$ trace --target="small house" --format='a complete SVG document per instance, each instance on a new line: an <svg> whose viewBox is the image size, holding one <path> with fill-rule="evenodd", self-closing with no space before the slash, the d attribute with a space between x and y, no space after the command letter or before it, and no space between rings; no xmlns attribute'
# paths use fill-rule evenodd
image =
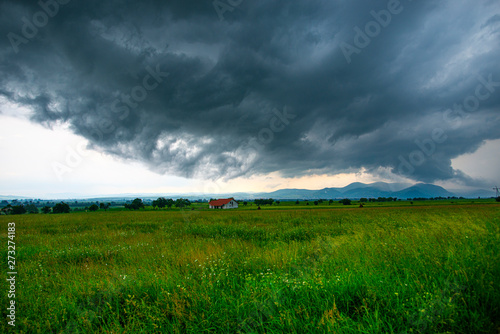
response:
<svg viewBox="0 0 500 334"><path fill-rule="evenodd" d="M238 203L233 199L235 198L230 198L228 199L222 199L214 200L209 202L209 208L212 209L231 209L238 208Z"/></svg>

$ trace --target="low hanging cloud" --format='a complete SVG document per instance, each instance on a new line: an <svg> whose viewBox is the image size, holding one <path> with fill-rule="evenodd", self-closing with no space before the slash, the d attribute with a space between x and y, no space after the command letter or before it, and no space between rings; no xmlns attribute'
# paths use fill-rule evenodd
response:
<svg viewBox="0 0 500 334"><path fill-rule="evenodd" d="M500 138L500 4L496 1L370 1L203 1L43 1L38 2L24 1L3 1L0 5L0 97L33 110L31 120L49 126L59 123L69 124L73 132L88 139L92 148L121 157L145 162L153 171L191 177L227 178L280 171L286 177L320 173L333 174L361 169L374 173L382 167L415 180L429 182L454 179L470 182L466 175L452 168L451 160L463 154L474 152L484 141Z"/></svg>

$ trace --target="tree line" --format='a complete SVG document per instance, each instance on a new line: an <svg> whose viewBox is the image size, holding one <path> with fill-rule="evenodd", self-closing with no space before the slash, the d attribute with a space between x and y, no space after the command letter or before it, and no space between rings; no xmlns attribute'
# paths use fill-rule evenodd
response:
<svg viewBox="0 0 500 334"><path fill-rule="evenodd" d="M29 204L25 205L21 204L12 206L13 205L9 204L0 210L1 212L8 215L14 215L27 214L25 213L32 214L38 214L39 210L35 204ZM41 212L45 214L53 213L55 214L64 213L68 213L71 211L70 207L67 203L61 202L54 205L53 207L49 206L45 206L40 209Z"/></svg>
<svg viewBox="0 0 500 334"><path fill-rule="evenodd" d="M168 199L161 197L156 200L153 200L152 205L153 208L158 208L162 209L166 207L169 209L173 206L180 208L191 206L191 202L188 199L180 198L174 201L174 200L170 198ZM124 204L125 208L131 210L135 210L144 209L145 205L141 199L137 198L132 201L132 204Z"/></svg>
<svg viewBox="0 0 500 334"><path fill-rule="evenodd" d="M40 213L47 214L56 214L69 213L72 211L70 205L64 202L60 202L51 207L47 205L39 209L34 203L14 205L8 204L0 210L2 214L10 215L31 214L36 214ZM161 209L166 207L170 209L173 205L178 208L182 208L191 206L191 203L188 199L180 198L176 200L161 197L151 203L154 209L159 208ZM107 211L110 207L112 203L99 203L99 205L93 202L93 204L82 209L73 209L73 211L87 211L94 212L100 209ZM145 209L146 206L141 198L136 198L130 203L125 203L123 208L130 210L136 210Z"/></svg>
<svg viewBox="0 0 500 334"><path fill-rule="evenodd" d="M262 205L271 205L275 202L274 199L270 198L268 199L258 199L254 200L254 203L259 206Z"/></svg>
<svg viewBox="0 0 500 334"><path fill-rule="evenodd" d="M44 214L55 214L70 213L71 211L70 205L64 202L59 202L52 207L50 206L44 206L39 210L37 206L32 203L24 205L25 204L14 205L8 204L0 210L2 214L12 215L29 214L36 214L41 211ZM166 199L166 198L161 197L152 201L152 209L161 209L166 208L170 209L175 206L180 209L191 206L192 203L187 199L181 198L174 200L171 198ZM124 205L125 209L132 210L136 210L145 209L146 206L141 198L136 198L130 203L125 203ZM84 210L93 212L100 209L107 211L111 205L111 203L99 203L99 207L96 203L84 208ZM377 198L360 198L360 203L375 202L397 201L397 198L387 197L389 198L381 197ZM270 198L268 199L257 199L253 201L257 206L266 205L279 205L281 201ZM344 205L351 205L351 199L343 199L337 202ZM313 202L314 205L318 205L327 200L320 199ZM427 198L413 198L413 200L430 200ZM327 204L331 205L334 201L330 199ZM500 197L496 197L495 200L500 203ZM245 201L241 203L246 206L248 203ZM306 205L309 205L309 201L305 199ZM295 204L299 205L299 200L296 200ZM446 198L437 198L441 200Z"/></svg>

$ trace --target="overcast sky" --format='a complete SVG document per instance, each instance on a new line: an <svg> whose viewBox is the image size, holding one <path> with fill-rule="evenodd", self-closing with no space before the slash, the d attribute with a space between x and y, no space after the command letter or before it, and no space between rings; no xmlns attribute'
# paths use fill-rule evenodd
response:
<svg viewBox="0 0 500 334"><path fill-rule="evenodd" d="M385 1L307 0L285 1L242 0L200 1L5 1L0 2L0 157L0 195L51 196L55 194L92 195L131 192L197 192L266 191L284 187L319 188L345 185L354 181L402 181L434 183L456 188L467 186L489 188L500 183L500 4L497 0Z"/></svg>

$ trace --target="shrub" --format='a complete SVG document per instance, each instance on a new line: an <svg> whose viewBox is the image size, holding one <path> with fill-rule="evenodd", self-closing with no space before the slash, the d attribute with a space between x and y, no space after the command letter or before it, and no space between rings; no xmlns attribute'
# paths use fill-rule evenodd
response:
<svg viewBox="0 0 500 334"><path fill-rule="evenodd" d="M26 207L25 207L27 212L31 214L38 214L39 212L38 207L37 209L36 205L31 203L31 204L26 205Z"/></svg>
<svg viewBox="0 0 500 334"><path fill-rule="evenodd" d="M342 200L341 200L338 202L344 205L351 205L351 200L349 199L344 199Z"/></svg>
<svg viewBox="0 0 500 334"><path fill-rule="evenodd" d="M53 213L57 214L62 213L68 213L70 212L70 208L68 204L63 202L59 203L57 203L53 208Z"/></svg>
<svg viewBox="0 0 500 334"><path fill-rule="evenodd" d="M16 215L17 214L25 214L27 212L26 208L22 205L17 205L12 207L12 214Z"/></svg>
<svg viewBox="0 0 500 334"><path fill-rule="evenodd" d="M124 205L126 209L133 210L138 210L142 208L143 210L145 206L142 200L143 199L137 198L133 200L131 204L126 204Z"/></svg>

